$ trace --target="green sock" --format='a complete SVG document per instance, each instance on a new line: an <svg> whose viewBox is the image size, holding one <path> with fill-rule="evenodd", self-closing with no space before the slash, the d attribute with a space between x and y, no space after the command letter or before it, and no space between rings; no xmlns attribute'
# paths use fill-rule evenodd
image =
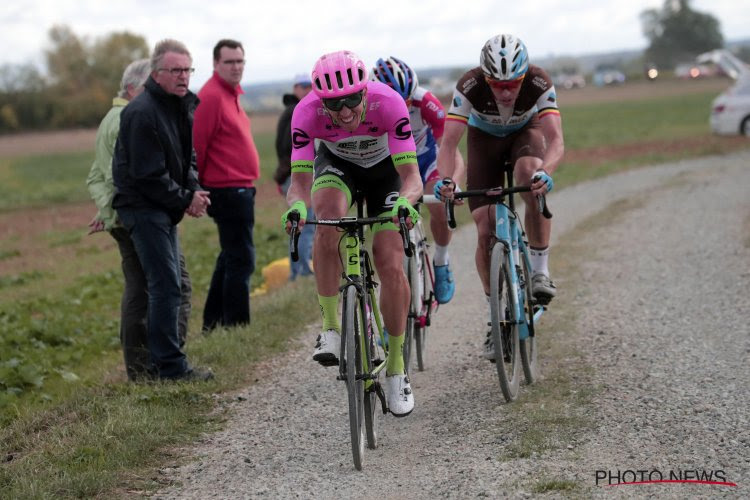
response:
<svg viewBox="0 0 750 500"><path fill-rule="evenodd" d="M402 335L398 336L389 335L388 342L388 349L389 351L386 364L386 375L404 374L405 370L403 354L403 347L405 336L403 333Z"/></svg>
<svg viewBox="0 0 750 500"><path fill-rule="evenodd" d="M323 330L333 329L340 333L341 328L338 319L338 295L330 296L323 296L319 294L318 295L319 302L323 319Z"/></svg>

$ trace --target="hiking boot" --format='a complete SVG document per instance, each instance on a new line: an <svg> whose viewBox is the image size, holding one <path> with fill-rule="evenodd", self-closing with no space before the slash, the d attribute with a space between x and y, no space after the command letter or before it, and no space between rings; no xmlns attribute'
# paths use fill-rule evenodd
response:
<svg viewBox="0 0 750 500"><path fill-rule="evenodd" d="M321 333L317 338L313 359L324 366L337 366L339 363L338 357L340 352L341 341L340 334L332 328Z"/></svg>
<svg viewBox="0 0 750 500"><path fill-rule="evenodd" d="M447 304L452 298L455 291L455 285L449 264L442 266L434 266L435 276L435 297L439 304Z"/></svg>
<svg viewBox="0 0 750 500"><path fill-rule="evenodd" d="M535 273L531 280L531 287L532 295L537 302L542 305L547 305L556 294L556 288L553 282L549 277L542 273Z"/></svg>
<svg viewBox="0 0 750 500"><path fill-rule="evenodd" d="M385 376L384 388L385 396L388 408L393 415L397 417L403 417L409 415L412 411L414 407L414 399L408 377L404 374L398 375Z"/></svg>

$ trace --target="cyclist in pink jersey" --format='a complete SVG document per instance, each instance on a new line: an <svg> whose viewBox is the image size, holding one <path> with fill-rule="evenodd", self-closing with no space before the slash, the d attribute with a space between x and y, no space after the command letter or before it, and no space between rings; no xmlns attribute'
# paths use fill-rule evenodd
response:
<svg viewBox="0 0 750 500"><path fill-rule="evenodd" d="M401 206L410 212L410 223L420 216L412 206L421 195L423 189L416 160L416 153L407 110L403 99L386 85L368 80L367 68L358 56L348 50L323 55L316 63L311 74L313 89L296 107L292 119L292 174L287 199L291 207L281 219L289 231L288 215L293 211L300 213L300 225L304 225L308 206L312 205L317 216L323 220L343 217L352 205L357 191L364 195L369 216L396 215ZM394 222L376 226L373 230L373 253L375 266L381 279L381 312L390 337L384 389L389 409L396 416L407 416L414 408L414 397L405 371L402 349L409 303L409 285L403 269L403 251L401 238ZM340 326L337 312L340 281L342 270L338 251L339 235L334 227L319 226L316 230L313 252L315 276L323 319L323 331L318 337L313 359L325 365L337 365L340 346Z"/></svg>
<svg viewBox="0 0 750 500"><path fill-rule="evenodd" d="M467 188L471 190L495 187L503 184L503 158L511 161L516 185L531 185L532 192L520 195L526 204L524 224L530 247L532 272L531 290L537 301L545 305L556 295L556 288L549 276L548 260L551 223L540 214L536 205L536 196L545 194L553 188L552 175L562 160L564 151L563 133L555 88L549 76L542 68L530 64L526 47L520 39L508 34L501 34L487 40L480 54L480 66L469 71L458 80L447 119L441 148L438 158L438 167L444 179L436 183L436 195L452 197L453 179L463 174L462 167L454 163L453 154L464 132L468 127L467 148ZM469 205L478 233L476 256L476 266L485 292L489 297L490 289L489 279L490 239L494 231L494 211L487 209L492 202L486 197L470 198ZM489 360L495 355L489 334L484 354Z"/></svg>
<svg viewBox="0 0 750 500"><path fill-rule="evenodd" d="M417 159L425 193L432 193L435 184L440 178L437 168L437 156L446 118L444 107L433 94L418 84L417 74L404 62L394 57L377 60L372 72L372 78L390 86L405 100L409 113L411 126L417 150ZM450 267L448 249L451 237L451 233L447 225L444 207L432 204L427 206L430 213L430 227L435 243L435 253L433 258L435 274L435 293L438 303L444 304L450 301L455 291L455 285ZM455 162L463 167L463 159L456 149Z"/></svg>

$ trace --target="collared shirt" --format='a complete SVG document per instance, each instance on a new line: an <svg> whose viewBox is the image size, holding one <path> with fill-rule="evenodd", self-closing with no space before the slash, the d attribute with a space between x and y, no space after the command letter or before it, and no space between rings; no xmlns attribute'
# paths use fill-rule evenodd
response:
<svg viewBox="0 0 750 500"><path fill-rule="evenodd" d="M208 188L243 187L252 187L254 182L259 176L259 156L251 132L250 120L240 103L240 96L243 92L239 84L233 87L214 72L212 78L208 80L198 94L201 102L195 113L193 128L193 139L197 157L197 166L201 185Z"/></svg>
<svg viewBox="0 0 750 500"><path fill-rule="evenodd" d="M124 107L128 104L128 100L120 97L115 97L112 102L112 107L101 121L97 132L95 144L95 158L87 178L88 190L98 209L96 218L104 222L106 230L110 230L118 225L115 209L111 208L115 190L112 175L112 159L120 125L120 114Z"/></svg>

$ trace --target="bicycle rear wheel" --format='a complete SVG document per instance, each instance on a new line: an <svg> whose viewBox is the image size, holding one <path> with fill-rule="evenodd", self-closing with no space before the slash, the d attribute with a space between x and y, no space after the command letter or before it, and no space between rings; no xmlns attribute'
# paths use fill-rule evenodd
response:
<svg viewBox="0 0 750 500"><path fill-rule="evenodd" d="M376 380L372 380L364 395L364 421L368 448L373 449L377 448L378 444L377 432L378 430L378 424L376 412L377 408L378 398L375 387ZM375 333L375 329L368 311L374 310L370 304L370 296L366 295L360 303L365 307L365 310L360 309L360 314L363 319L362 323L364 326L362 330L366 334L362 337L366 343L368 358L366 361L367 369L367 373L372 373L373 365L373 360L376 356Z"/></svg>
<svg viewBox="0 0 750 500"><path fill-rule="evenodd" d="M417 364L419 371L424 371L424 365L426 342L429 326L427 322L431 312L433 297L433 291L432 280L429 268L430 264L425 245L420 245L419 258L421 264L418 271L420 284L422 284L420 298L419 320L415 327L415 343Z"/></svg>
<svg viewBox="0 0 750 500"><path fill-rule="evenodd" d="M521 265L523 281L524 281L523 294L525 317L526 322L529 332L529 336L525 339L520 339L520 353L526 384L533 384L539 377L539 367L537 362L538 352L538 347L535 334L534 315L534 301L531 292L531 274L526 259L521 254Z"/></svg>
<svg viewBox="0 0 750 500"><path fill-rule="evenodd" d="M519 336L516 314L513 305L513 296L514 292L510 277L510 259L506 256L504 246L498 243L494 245L491 256L490 280L491 296L490 304L492 335L495 349L495 364L501 389L506 401L511 402L516 398L519 390L521 365L520 361Z"/></svg>
<svg viewBox="0 0 750 500"><path fill-rule="evenodd" d="M344 303L344 315L342 323L343 339L345 343L346 363L346 381L348 396L350 430L351 436L351 446L354 464L357 471L362 469L365 439L363 422L364 412L364 383L360 376L362 364L360 345L361 336L360 335L357 293L356 287L352 285L345 288Z"/></svg>

